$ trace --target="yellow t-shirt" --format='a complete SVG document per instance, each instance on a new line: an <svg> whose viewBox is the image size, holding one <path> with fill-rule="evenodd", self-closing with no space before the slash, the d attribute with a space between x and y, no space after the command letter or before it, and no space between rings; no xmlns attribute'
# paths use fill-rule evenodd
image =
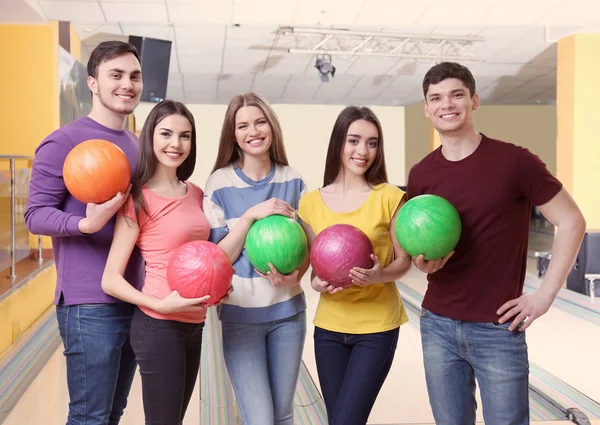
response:
<svg viewBox="0 0 600 425"><path fill-rule="evenodd" d="M335 294L321 293L314 321L314 325L327 330L344 333L359 334L382 332L396 328L409 321L394 281L362 287L353 285ZM392 185L383 183L375 186L365 202L357 209L348 213L332 212L325 204L318 189L304 195L299 202L298 214L302 221L310 226L316 236L324 229L335 224L349 224L361 229L369 238L373 245L375 255L379 258L382 270L394 260L393 246L390 231L391 222L404 194L402 190Z"/></svg>

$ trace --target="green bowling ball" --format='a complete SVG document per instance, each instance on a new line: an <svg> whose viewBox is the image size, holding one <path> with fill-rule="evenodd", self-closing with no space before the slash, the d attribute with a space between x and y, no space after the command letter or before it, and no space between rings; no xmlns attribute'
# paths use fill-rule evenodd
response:
<svg viewBox="0 0 600 425"><path fill-rule="evenodd" d="M404 204L397 216L395 226L395 232L400 245L408 254L415 257L423 253L425 260L439 259L447 255L456 247L461 235L462 226L460 216L452 204L445 199L436 195L427 194L414 197Z"/></svg>
<svg viewBox="0 0 600 425"><path fill-rule="evenodd" d="M308 252L308 243L306 235L300 224L291 218L280 215L271 215L255 222L248 232L245 244L246 253L252 265L258 270L263 273L270 271L269 262L282 274L288 274L300 267Z"/></svg>

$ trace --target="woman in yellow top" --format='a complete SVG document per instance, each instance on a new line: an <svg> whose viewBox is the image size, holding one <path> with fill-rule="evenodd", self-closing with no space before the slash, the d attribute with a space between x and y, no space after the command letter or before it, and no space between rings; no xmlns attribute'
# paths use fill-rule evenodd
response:
<svg viewBox="0 0 600 425"><path fill-rule="evenodd" d="M321 280L313 273L311 286L321 294L315 318L314 346L318 374L330 425L365 425L368 417L391 366L397 343L400 325L408 321L402 302L394 281L404 275L410 269L411 259L398 244L394 230L395 217L404 200L404 193L398 188L387 183L381 126L376 116L369 108L351 106L344 109L337 118L330 139L325 167L323 187L307 194L300 200L298 213L307 234L310 244L321 231L334 224L350 224L362 230L370 239L374 247L373 268L367 269L354 268L350 273L354 283L345 289L337 288Z"/></svg>

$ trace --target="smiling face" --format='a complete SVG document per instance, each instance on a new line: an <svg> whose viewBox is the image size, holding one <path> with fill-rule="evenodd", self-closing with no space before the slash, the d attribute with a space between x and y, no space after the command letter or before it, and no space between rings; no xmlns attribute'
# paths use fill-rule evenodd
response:
<svg viewBox="0 0 600 425"><path fill-rule="evenodd" d="M124 115L128 115L132 113L139 103L143 87L140 64L136 57L132 54L126 53L103 62L98 66L96 78L92 77L88 77L88 85L98 103L105 109L117 114Z"/></svg>
<svg viewBox="0 0 600 425"><path fill-rule="evenodd" d="M154 130L153 143L154 153L157 159L157 166L172 169L177 169L186 159L190 153L192 142L192 126L189 120L183 116L178 114L174 114L165 117L157 124Z"/></svg>
<svg viewBox="0 0 600 425"><path fill-rule="evenodd" d="M349 126L342 153L342 163L345 170L358 175L364 175L373 163L377 155L379 140L379 134L376 126L372 122L360 119L355 121Z"/></svg>
<svg viewBox="0 0 600 425"><path fill-rule="evenodd" d="M243 106L237 112L235 118L235 135L236 141L244 154L257 157L268 156L272 141L272 130L267 119L261 109L255 106Z"/></svg>
<svg viewBox="0 0 600 425"><path fill-rule="evenodd" d="M448 78L436 84L431 84L427 92L424 107L425 114L431 121L434 127L440 134L449 133L458 133L473 127L472 111L476 110L479 106L479 96L476 94L471 97L468 89L461 80L454 78Z"/></svg>

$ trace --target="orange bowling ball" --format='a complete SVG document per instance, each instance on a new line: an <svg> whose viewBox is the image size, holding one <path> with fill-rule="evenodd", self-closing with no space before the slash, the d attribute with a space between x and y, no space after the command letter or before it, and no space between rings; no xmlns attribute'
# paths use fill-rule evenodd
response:
<svg viewBox="0 0 600 425"><path fill-rule="evenodd" d="M63 177L66 187L73 197L83 203L102 203L108 201L120 192L125 193L129 186L131 178L131 169L129 161L124 151L110 141L96 139L92 139L79 144L70 151L65 160L63 167Z"/></svg>

